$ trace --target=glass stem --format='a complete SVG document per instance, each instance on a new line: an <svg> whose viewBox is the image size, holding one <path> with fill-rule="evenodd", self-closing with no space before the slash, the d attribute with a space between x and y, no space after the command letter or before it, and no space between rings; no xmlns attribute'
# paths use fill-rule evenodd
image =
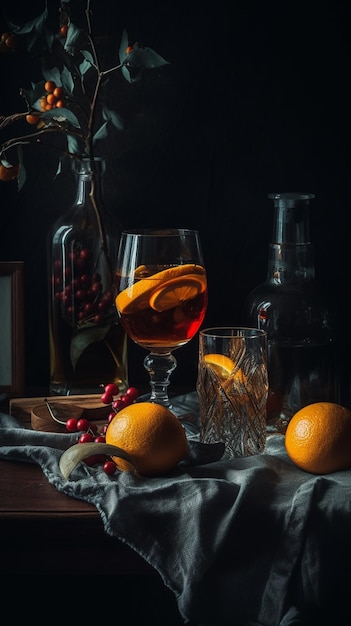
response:
<svg viewBox="0 0 351 626"><path fill-rule="evenodd" d="M165 406L172 409L171 402L168 395L168 386L170 383L169 379L171 374L177 366L176 358L170 352L161 354L150 352L144 360L144 366L149 375L151 389L150 402L154 402Z"/></svg>

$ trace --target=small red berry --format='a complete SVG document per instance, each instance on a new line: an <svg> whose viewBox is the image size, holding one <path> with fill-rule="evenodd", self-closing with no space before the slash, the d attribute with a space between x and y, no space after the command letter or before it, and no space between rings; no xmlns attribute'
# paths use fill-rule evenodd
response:
<svg viewBox="0 0 351 626"><path fill-rule="evenodd" d="M114 383L109 383L111 384L107 384L104 388L105 393L110 394L113 396L117 395L119 393L119 389L118 385Z"/></svg>
<svg viewBox="0 0 351 626"><path fill-rule="evenodd" d="M116 398L118 399L112 402L112 407L116 412L120 410L126 406L124 402L123 402L121 398Z"/></svg>
<svg viewBox="0 0 351 626"><path fill-rule="evenodd" d="M124 406L127 406L132 403L132 399L131 396L126 393L121 396L120 397L121 401L123 402Z"/></svg>
<svg viewBox="0 0 351 626"><path fill-rule="evenodd" d="M80 418L77 423L77 429L80 431L88 431L90 426L90 424L88 420L84 418Z"/></svg>
<svg viewBox="0 0 351 626"><path fill-rule="evenodd" d="M66 430L70 432L77 432L78 430L77 423L78 423L76 419L74 418L69 418L66 422Z"/></svg>
<svg viewBox="0 0 351 626"><path fill-rule="evenodd" d="M91 466L99 464L103 464L106 460L106 456L104 455L92 455L91 457L87 457L84 461L88 466Z"/></svg>
<svg viewBox="0 0 351 626"><path fill-rule="evenodd" d="M98 460L98 455L93 455L95 456L88 457L84 459L84 463L89 466L93 466L93 465L97 464Z"/></svg>
<svg viewBox="0 0 351 626"><path fill-rule="evenodd" d="M99 435L95 437L94 441L97 443L105 443L105 437L103 435Z"/></svg>
<svg viewBox="0 0 351 626"><path fill-rule="evenodd" d="M83 260L87 260L89 259L91 255L91 251L87 248L82 248L79 253L79 258Z"/></svg>
<svg viewBox="0 0 351 626"><path fill-rule="evenodd" d="M101 396L101 402L104 404L110 404L113 400L113 396L109 393L104 392Z"/></svg>
<svg viewBox="0 0 351 626"><path fill-rule="evenodd" d="M102 289L102 285L101 282L95 281L97 282L92 283L91 288L91 290L95 295L100 293Z"/></svg>
<svg viewBox="0 0 351 626"><path fill-rule="evenodd" d="M94 435L90 434L92 433L84 432L79 438L78 443L82 443L82 444L95 441L94 440Z"/></svg>
<svg viewBox="0 0 351 626"><path fill-rule="evenodd" d="M113 475L116 471L117 468L115 463L112 461L105 461L104 465L103 466L103 470L106 474L110 475Z"/></svg>
<svg viewBox="0 0 351 626"><path fill-rule="evenodd" d="M132 402L138 398L139 394L139 392L137 388L135 387L130 387L125 391L126 395L130 398Z"/></svg>

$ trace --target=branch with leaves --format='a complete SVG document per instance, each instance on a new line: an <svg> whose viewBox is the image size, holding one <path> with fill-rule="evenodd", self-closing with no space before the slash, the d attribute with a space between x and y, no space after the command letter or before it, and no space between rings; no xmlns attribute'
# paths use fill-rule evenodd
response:
<svg viewBox="0 0 351 626"><path fill-rule="evenodd" d="M118 70L131 85L140 80L145 70L158 68L169 63L153 50L136 43L130 46L126 30L122 31L119 48L109 68L101 67L92 18L92 0L87 0L85 11L86 30L84 31L71 20L70 0L62 0L58 3L57 32L51 32L49 25L49 9L47 0L43 12L34 19L22 25L9 23L10 32L3 35L4 41L11 41L11 50L16 53L16 41L20 38L28 54L42 57L42 80L28 88L20 91L26 106L25 111L6 116L0 116L0 130L25 119L31 125L31 132L6 140L0 147L0 180L11 180L17 177L19 189L24 185L26 178L25 160L22 147L31 144L50 146L53 133L64 137L64 143L58 154L57 173L61 172L63 158L77 159L83 156L93 159L97 143L107 138L112 127L120 131L125 127L119 113L100 104L100 96L103 90L108 88L108 77ZM57 147L52 145L53 150L57 151Z"/></svg>

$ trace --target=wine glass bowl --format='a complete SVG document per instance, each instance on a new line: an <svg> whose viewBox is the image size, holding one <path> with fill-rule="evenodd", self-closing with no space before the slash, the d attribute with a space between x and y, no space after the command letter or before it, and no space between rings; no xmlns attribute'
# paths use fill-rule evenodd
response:
<svg viewBox="0 0 351 626"><path fill-rule="evenodd" d="M178 364L172 351L187 344L197 333L204 319L207 307L207 281L198 231L186 229L173 229L161 230L143 229L136 231L124 231L121 236L116 273L116 306L121 324L129 337L137 344L149 351L144 360L144 366L149 375L151 388L150 400L171 407L171 402L168 395L169 376Z"/></svg>

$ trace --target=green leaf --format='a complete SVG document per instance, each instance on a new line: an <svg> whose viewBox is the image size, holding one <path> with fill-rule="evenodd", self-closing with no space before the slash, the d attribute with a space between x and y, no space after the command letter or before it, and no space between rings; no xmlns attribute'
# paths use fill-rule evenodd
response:
<svg viewBox="0 0 351 626"><path fill-rule="evenodd" d="M82 150L81 143L76 137L69 134L67 134L67 141L68 151L72 154L76 154L78 155L82 153Z"/></svg>
<svg viewBox="0 0 351 626"><path fill-rule="evenodd" d="M26 99L30 106L34 107L34 105L37 110L40 110L39 102L41 97L45 94L45 90L44 87L45 81L38 82L40 83L35 84L33 89L31 90L23 90Z"/></svg>
<svg viewBox="0 0 351 626"><path fill-rule="evenodd" d="M70 354L72 365L75 370L80 357L85 350L93 343L103 340L107 334L111 326L107 325L108 326L92 326L85 328L81 328L76 331L72 337Z"/></svg>
<svg viewBox="0 0 351 626"><path fill-rule="evenodd" d="M136 47L129 54L127 60L124 64L126 67L144 69L142 68L150 69L162 66L169 63L157 53L148 47L144 48L140 48Z"/></svg>
<svg viewBox="0 0 351 626"><path fill-rule="evenodd" d="M145 69L152 69L160 67L169 63L164 58L150 48L146 47L145 48L135 47L126 57L125 61L123 62L122 73L125 78L131 83L136 82L141 78L142 72Z"/></svg>
<svg viewBox="0 0 351 626"><path fill-rule="evenodd" d="M20 191L23 187L26 181L27 176L26 175L26 170L24 166L25 165L22 165L19 171L18 180L18 190Z"/></svg>
<svg viewBox="0 0 351 626"><path fill-rule="evenodd" d="M72 95L74 88L74 82L71 74L65 65L61 73L61 81L64 92L69 95Z"/></svg>
<svg viewBox="0 0 351 626"><path fill-rule="evenodd" d="M60 175L64 176L68 174L69 176L73 171L75 174L76 170L76 166L75 159L73 158L67 158L67 151L66 153L61 155L58 160L56 172L54 177L55 179Z"/></svg>
<svg viewBox="0 0 351 626"><path fill-rule="evenodd" d="M144 67L148 69L151 69L163 66L170 63L160 55L150 48L146 47L140 49L140 48L135 51L136 53L140 53L140 59L143 64L143 68Z"/></svg>
<svg viewBox="0 0 351 626"><path fill-rule="evenodd" d="M81 76L84 76L88 71L92 69L92 66L90 62L86 60L84 60L79 66L79 71Z"/></svg>
<svg viewBox="0 0 351 626"><path fill-rule="evenodd" d="M124 29L122 34L120 46L119 51L119 56L120 62L122 65L128 56L129 55L125 52L129 44L128 36L126 30Z"/></svg>
<svg viewBox="0 0 351 626"><path fill-rule="evenodd" d="M93 137L93 141L94 143L100 140L105 139L108 135L108 123L106 122L104 122L94 135Z"/></svg>
<svg viewBox="0 0 351 626"><path fill-rule="evenodd" d="M138 80L139 80L140 76L138 76L138 78L133 79L128 68L124 65L121 67L122 74L126 80L130 83L135 82Z"/></svg>
<svg viewBox="0 0 351 626"><path fill-rule="evenodd" d="M104 108L102 112L103 119L104 119L109 122L115 127L120 130L123 130L124 126L124 125L120 117L116 112L106 108Z"/></svg>
<svg viewBox="0 0 351 626"><path fill-rule="evenodd" d="M3 158L2 157L1 161L0 161L3 166L7 168L13 167L13 163L11 163L5 159Z"/></svg>
<svg viewBox="0 0 351 626"><path fill-rule="evenodd" d="M51 68L46 70L43 66L42 72L44 79L45 79L43 85L43 93L45 92L44 87L44 83L47 81L54 81L57 86L61 86L61 78L59 69L56 67Z"/></svg>
<svg viewBox="0 0 351 626"><path fill-rule="evenodd" d="M108 138L108 130L111 125L119 130L123 130L124 126L122 121L115 111L110 110L106 108L102 110L102 117L106 120L96 132L93 137L93 142L96 142L100 140Z"/></svg>
<svg viewBox="0 0 351 626"><path fill-rule="evenodd" d="M54 108L44 112L41 117L45 120L52 120L57 122L62 123L66 121L76 128L80 128L79 120L73 112L68 109L64 108Z"/></svg>
<svg viewBox="0 0 351 626"><path fill-rule="evenodd" d="M90 65L91 66L95 66L93 57L90 51L86 50L81 50L81 54Z"/></svg>
<svg viewBox="0 0 351 626"><path fill-rule="evenodd" d="M79 40L81 33L80 28L76 27L71 21L68 28L67 35L65 41L64 48L67 53L73 56L75 54L77 47L77 45L76 45Z"/></svg>
<svg viewBox="0 0 351 626"><path fill-rule="evenodd" d="M46 26L46 22L48 18L48 13L47 4L46 2L44 11L35 18L20 26L10 22L9 26L14 33L25 36L26 40L27 51L32 52L37 47L42 52L45 47L50 50L54 37L52 33L47 30Z"/></svg>
<svg viewBox="0 0 351 626"><path fill-rule="evenodd" d="M21 26L19 26L11 22L8 24L13 32L17 34L27 34L35 31L37 32L41 30L45 27L45 23L48 17L48 10L46 5L44 11L35 18Z"/></svg>

